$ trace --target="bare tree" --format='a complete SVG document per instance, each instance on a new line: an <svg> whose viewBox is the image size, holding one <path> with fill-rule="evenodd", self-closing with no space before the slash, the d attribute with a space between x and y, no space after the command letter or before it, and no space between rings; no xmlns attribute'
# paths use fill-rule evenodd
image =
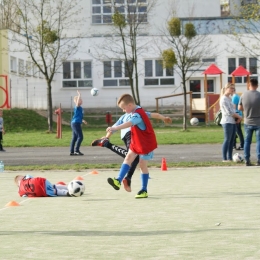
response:
<svg viewBox="0 0 260 260"><path fill-rule="evenodd" d="M112 36L110 30L110 37L107 37L103 44L99 46L99 50L102 50L102 54L97 50L99 59L116 59L116 60L124 63L125 71L125 77L128 78L131 89L132 95L136 103L140 105L141 101L139 93L139 81L138 58L141 53L146 50L148 42L141 36L147 35L147 17L156 3L156 0L140 0L132 1L127 0L123 1L111 1L111 8L114 13L112 17L113 27ZM119 68L115 68L116 71Z"/></svg>
<svg viewBox="0 0 260 260"><path fill-rule="evenodd" d="M164 66L170 68L174 66L175 71L180 77L184 95L183 120L183 130L187 130L187 82L193 74L201 68L205 64L201 58L204 57L210 57L214 56L214 48L211 41L209 35L198 35L194 26L191 22L187 22L184 26L182 32L182 28L181 19L173 17L168 21L166 30L167 34L165 38L167 43L170 47L169 49L162 51L162 58L164 62Z"/></svg>
<svg viewBox="0 0 260 260"><path fill-rule="evenodd" d="M243 5L244 1L241 1L242 5L236 5L234 9L235 15L233 15L233 23L230 23L230 27L228 32L227 32L232 39L239 43L241 48L235 48L229 44L229 51L236 54L241 55L241 52L246 52L251 56L259 58L260 54L260 47L259 42L260 44L260 0L254 0L250 2L252 3L244 4Z"/></svg>
<svg viewBox="0 0 260 260"><path fill-rule="evenodd" d="M20 28L20 34L14 33L12 39L20 44L21 48L20 50L28 53L32 61L46 80L47 86L48 125L49 131L53 132L52 83L55 75L61 66L63 62L76 52L79 42L78 36L75 31L73 28L79 27L81 20L79 16L81 10L80 1L60 0L21 0L23 1L16 0L15 5L16 10L19 19L19 23L16 23L16 19L11 21ZM74 32L74 35L67 36L67 34Z"/></svg>
<svg viewBox="0 0 260 260"><path fill-rule="evenodd" d="M12 0L3 0L1 1L0 2L0 29L10 29L14 31L19 32L19 26L17 26L18 18L17 12L17 8L14 1ZM12 21L16 21L15 23Z"/></svg>

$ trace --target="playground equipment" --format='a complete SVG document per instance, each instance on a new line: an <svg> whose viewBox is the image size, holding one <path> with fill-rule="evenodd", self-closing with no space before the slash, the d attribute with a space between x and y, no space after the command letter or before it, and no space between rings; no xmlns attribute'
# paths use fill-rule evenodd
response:
<svg viewBox="0 0 260 260"><path fill-rule="evenodd" d="M214 119L215 114L219 111L220 107L219 104L220 94L214 94L208 93L207 79L207 75L220 75L220 92L222 88L222 75L224 72L219 69L215 64L212 64L203 72L204 76L204 98L192 98L192 92L188 92L185 94L190 95L190 118L195 117L202 120L207 124ZM237 67L231 74L232 78L232 83L235 83L235 77L247 77L246 81L247 83L247 89L249 88L249 84L250 78L251 73L242 66ZM156 107L158 113L159 111L158 100L161 99L177 96L184 95L184 93L179 93L179 94L157 97L156 99Z"/></svg>
<svg viewBox="0 0 260 260"><path fill-rule="evenodd" d="M249 75L251 75L251 73L244 68L244 67L240 65L240 66L231 73L232 77L232 83L235 83L235 77L241 77L246 76L247 78L246 83L247 81L247 89L249 89L249 83L250 79Z"/></svg>
<svg viewBox="0 0 260 260"><path fill-rule="evenodd" d="M57 115L57 131L56 138L61 139L62 137L62 116L61 116L63 111L61 109L61 103L59 108L55 110L55 114Z"/></svg>
<svg viewBox="0 0 260 260"><path fill-rule="evenodd" d="M1 86L0 84L0 90L3 90L1 91L0 92L0 108L5 108L9 109L10 107L9 95L8 80L8 76L6 75L0 75L0 77L3 77L4 79L4 84L5 82L4 86ZM1 84L1 80L0 82Z"/></svg>

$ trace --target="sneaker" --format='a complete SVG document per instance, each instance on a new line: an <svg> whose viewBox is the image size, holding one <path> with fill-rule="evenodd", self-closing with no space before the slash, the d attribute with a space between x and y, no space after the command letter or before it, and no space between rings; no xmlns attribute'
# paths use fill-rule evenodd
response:
<svg viewBox="0 0 260 260"><path fill-rule="evenodd" d="M236 148L236 150L244 150L243 147L239 146L241 147Z"/></svg>
<svg viewBox="0 0 260 260"><path fill-rule="evenodd" d="M102 139L97 139L92 142L91 145L92 146L96 146L105 147L107 144L109 140L108 138L100 138Z"/></svg>
<svg viewBox="0 0 260 260"><path fill-rule="evenodd" d="M141 190L136 194L138 195L134 195L136 196L134 197L138 199L139 198L147 198L148 196L148 195L147 191Z"/></svg>
<svg viewBox="0 0 260 260"><path fill-rule="evenodd" d="M245 165L248 166L252 166L251 162L249 161L245 161Z"/></svg>
<svg viewBox="0 0 260 260"><path fill-rule="evenodd" d="M115 178L111 179L113 178L109 178L107 180L108 182L115 190L119 190L121 186L121 183Z"/></svg>
<svg viewBox="0 0 260 260"><path fill-rule="evenodd" d="M3 152L7 151L6 150L2 148L0 151Z"/></svg>
<svg viewBox="0 0 260 260"><path fill-rule="evenodd" d="M127 192L131 192L131 179L127 178L124 178L122 182L123 182L124 188Z"/></svg>
<svg viewBox="0 0 260 260"><path fill-rule="evenodd" d="M73 152L71 152L70 155L71 156L75 155L75 153Z"/></svg>
<svg viewBox="0 0 260 260"><path fill-rule="evenodd" d="M85 155L79 151L78 152L74 152L74 155Z"/></svg>

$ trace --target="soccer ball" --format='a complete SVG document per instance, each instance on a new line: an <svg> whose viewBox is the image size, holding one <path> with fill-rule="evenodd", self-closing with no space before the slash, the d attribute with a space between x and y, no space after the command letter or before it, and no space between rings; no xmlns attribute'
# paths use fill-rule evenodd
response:
<svg viewBox="0 0 260 260"><path fill-rule="evenodd" d="M85 186L81 181L77 180L75 180L71 181L68 185L68 191L70 195L74 197L78 197L83 195L85 190Z"/></svg>
<svg viewBox="0 0 260 260"><path fill-rule="evenodd" d="M238 153L235 153L233 156L233 161L237 163L243 162L244 159L242 155Z"/></svg>
<svg viewBox="0 0 260 260"><path fill-rule="evenodd" d="M199 124L199 120L198 119L194 117L194 118L191 119L190 122L191 125L195 126Z"/></svg>
<svg viewBox="0 0 260 260"><path fill-rule="evenodd" d="M97 96L99 92L100 91L96 88L92 88L91 91L91 95L93 96Z"/></svg>

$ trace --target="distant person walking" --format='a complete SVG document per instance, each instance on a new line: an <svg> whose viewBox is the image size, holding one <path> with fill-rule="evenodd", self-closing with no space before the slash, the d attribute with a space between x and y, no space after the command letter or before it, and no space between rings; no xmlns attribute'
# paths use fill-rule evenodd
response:
<svg viewBox="0 0 260 260"><path fill-rule="evenodd" d="M250 150L252 139L253 133L255 130L256 138L256 148L257 162L257 166L260 166L260 93L258 90L257 92L258 84L258 80L256 79L251 79L250 81L249 90L248 90L242 94L244 95L241 96L238 108L239 110L243 111L244 115L244 125L245 135L244 154L246 166L250 166L252 165L250 159Z"/></svg>
<svg viewBox="0 0 260 260"><path fill-rule="evenodd" d="M72 134L72 138L70 146L70 155L84 155L84 154L80 152L80 146L83 140L83 136L82 127L81 128L82 122L87 125L87 123L83 118L84 112L82 107L81 106L83 102L82 103L81 95L79 91L77 91L78 94L79 95L74 97L75 106L74 109L74 113L73 117L71 121ZM76 148L75 146L76 144Z"/></svg>
<svg viewBox="0 0 260 260"><path fill-rule="evenodd" d="M231 99L230 97L232 96L235 89L235 85L230 83L228 83L221 89L220 108L222 112L222 118L220 124L222 125L224 133L224 141L222 145L222 154L223 162L233 161L232 160L232 154L234 141L236 133L236 123L235 118L237 118L237 123L239 123L242 119L242 117L237 114Z"/></svg>

